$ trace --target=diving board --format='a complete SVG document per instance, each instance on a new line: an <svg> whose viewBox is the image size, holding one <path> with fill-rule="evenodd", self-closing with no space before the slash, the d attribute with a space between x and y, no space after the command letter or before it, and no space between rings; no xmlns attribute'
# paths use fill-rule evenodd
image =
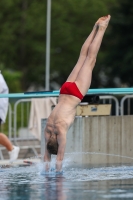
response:
<svg viewBox="0 0 133 200"><path fill-rule="evenodd" d="M60 90L59 92L59 90L56 90L52 91L40 91L32 92L18 93L2 94L0 94L0 98L25 98L42 97L58 97L59 95ZM86 95L97 95L95 94L102 95L122 95L133 94L133 88L101 88L99 89L89 89Z"/></svg>

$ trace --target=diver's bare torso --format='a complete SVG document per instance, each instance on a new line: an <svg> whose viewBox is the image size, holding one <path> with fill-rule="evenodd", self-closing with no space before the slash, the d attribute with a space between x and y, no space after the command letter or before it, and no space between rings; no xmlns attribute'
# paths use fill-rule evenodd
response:
<svg viewBox="0 0 133 200"><path fill-rule="evenodd" d="M76 108L78 104L79 104L81 100L76 97L71 95L67 95L61 94L59 97L58 103L55 108L54 108L47 121L46 127L45 131L48 133L53 133L58 134L62 132L62 133L66 133L69 128L73 122L75 117L76 112Z"/></svg>

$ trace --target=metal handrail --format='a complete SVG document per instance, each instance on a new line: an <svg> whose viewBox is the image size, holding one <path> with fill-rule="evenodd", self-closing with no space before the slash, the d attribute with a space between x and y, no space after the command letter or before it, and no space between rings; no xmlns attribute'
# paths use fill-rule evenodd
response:
<svg viewBox="0 0 133 200"><path fill-rule="evenodd" d="M17 139L16 141L17 135L17 107L20 102L29 102L32 100L30 99L21 99L17 101L14 106L14 141L17 145Z"/></svg>
<svg viewBox="0 0 133 200"><path fill-rule="evenodd" d="M18 145L18 143L21 139L22 138L18 138L17 135L17 110L19 103L24 102L29 103L27 102L31 102L31 98L27 98L25 99L21 99L15 102L13 112L10 104L9 105L9 114L8 112L9 118L9 137L12 141L13 139L14 144ZM100 96L101 101L102 100L106 100L107 99L112 100L112 98L115 102L115 113L117 117L119 114L119 103L116 97L109 95L105 96ZM13 125L13 130L14 134L12 138L12 114L14 115L13 118L14 118ZM37 155L36 148L35 150L34 146L30 146L35 154L36 155ZM22 149L29 148L28 145L26 146L21 146ZM4 159L1 150L0 152L0 157ZM36 145L37 149L39 146L40 145ZM21 118L23 119L22 115ZM22 141L24 139L23 137ZM22 109L23 111L23 106Z"/></svg>
<svg viewBox="0 0 133 200"><path fill-rule="evenodd" d="M19 103L24 102L31 102L31 99L21 99L17 101L14 106L14 141L16 145L18 145L17 141L18 143L17 132L17 107ZM26 149L31 148L35 155L36 156L38 156L38 154L35 148L39 148L40 146L41 145L32 146L34 145L30 146L21 146L21 149Z"/></svg>
<svg viewBox="0 0 133 200"><path fill-rule="evenodd" d="M115 102L116 110L115 108L116 114L117 117L119 114L119 103L117 98L113 96L100 96L100 99L113 99Z"/></svg>
<svg viewBox="0 0 133 200"><path fill-rule="evenodd" d="M133 98L133 95L127 95L121 99L120 106L120 113L123 117L124 113L124 103L126 99L130 99Z"/></svg>

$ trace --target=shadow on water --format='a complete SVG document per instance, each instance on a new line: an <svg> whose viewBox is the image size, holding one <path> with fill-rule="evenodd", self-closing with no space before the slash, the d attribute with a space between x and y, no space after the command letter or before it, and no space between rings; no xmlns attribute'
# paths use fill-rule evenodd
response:
<svg viewBox="0 0 133 200"><path fill-rule="evenodd" d="M18 167L0 168L0 200L32 200L36 199L47 200L74 200L74 199L78 200L82 199L87 200L96 199L100 200L107 199L114 199L112 200L121 199L133 199L133 167L131 164L127 165L123 165L119 164L115 165L88 165L72 166L72 157L68 155L64 162L62 175L58 174L58 175L53 171L48 174L42 175L42 171L45 163L41 163L25 167ZM54 158L51 163L51 167L54 167L55 161Z"/></svg>

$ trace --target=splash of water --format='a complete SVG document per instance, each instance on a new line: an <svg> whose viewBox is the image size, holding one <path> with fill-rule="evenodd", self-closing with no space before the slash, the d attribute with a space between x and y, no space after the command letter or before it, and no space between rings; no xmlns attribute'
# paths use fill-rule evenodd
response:
<svg viewBox="0 0 133 200"><path fill-rule="evenodd" d="M94 155L98 155L109 156L118 157L125 158L133 160L133 157L124 156L116 154L110 154L99 152L74 152L72 153L65 153L65 155L75 155L73 156L78 155L88 155L86 154Z"/></svg>
<svg viewBox="0 0 133 200"><path fill-rule="evenodd" d="M86 154L95 155L110 156L116 157L125 158L133 160L133 157L118 155L120 154L111 154L100 152L73 152L71 153L65 153L65 155L75 156L76 155L88 155ZM40 156L35 156L27 159L41 159L42 161L43 155L38 155ZM52 164L55 163L55 157L53 157L52 160ZM65 162L65 166L67 163L68 162L70 162L70 158L67 158L67 162Z"/></svg>

